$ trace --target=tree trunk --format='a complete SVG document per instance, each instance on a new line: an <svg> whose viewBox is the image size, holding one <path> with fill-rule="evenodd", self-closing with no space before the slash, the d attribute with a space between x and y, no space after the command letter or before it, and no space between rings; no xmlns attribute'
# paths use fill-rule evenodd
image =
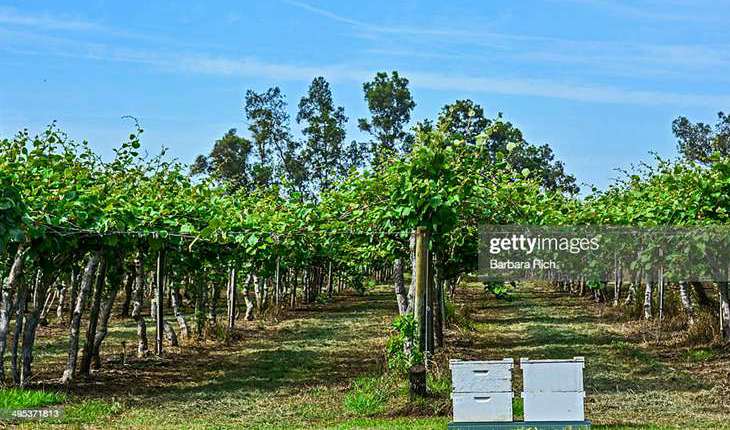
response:
<svg viewBox="0 0 730 430"><path fill-rule="evenodd" d="M257 282L254 275L248 275L245 285L244 297L246 308L244 319L247 321L250 321L254 319L253 310L254 312L254 302L251 298L251 284Z"/></svg>
<svg viewBox="0 0 730 430"><path fill-rule="evenodd" d="M411 269L411 282L409 288L407 299L407 306L406 313L413 313L415 305L416 283L415 269L416 267L416 232L414 231L411 235L409 241L409 245Z"/></svg>
<svg viewBox="0 0 730 430"><path fill-rule="evenodd" d="M22 277L25 257L29 249L21 244L16 251L12 264L7 277L4 282L0 296L0 384L4 383L5 373L4 360L7 344L7 337L10 321L10 316L13 310L13 304L14 296Z"/></svg>
<svg viewBox="0 0 730 430"><path fill-rule="evenodd" d="M302 276L302 303L307 304L309 303L309 300L311 295L309 291L310 284L309 281L309 269L304 269Z"/></svg>
<svg viewBox="0 0 730 430"><path fill-rule="evenodd" d="M455 295L456 289L460 283L462 279L463 275L459 275L455 280L451 280L449 283L449 294L452 301Z"/></svg>
<svg viewBox="0 0 730 430"><path fill-rule="evenodd" d="M324 283L324 278L325 276L323 267L319 267L317 272L318 276L317 277L317 296L316 294L315 299L316 301L317 297L321 295Z"/></svg>
<svg viewBox="0 0 730 430"><path fill-rule="evenodd" d="M210 286L211 290L210 299L208 305L208 315L209 327L213 328L217 327L217 311L216 307L219 300L219 296L220 290L215 283L211 283Z"/></svg>
<svg viewBox="0 0 730 430"><path fill-rule="evenodd" d="M726 282L722 282L718 284L720 291L720 319L721 327L722 339L726 341L730 340L730 283Z"/></svg>
<svg viewBox="0 0 730 430"><path fill-rule="evenodd" d="M62 323L64 322L63 315L66 302L67 291L69 285L64 282L63 286L59 291L59 295L56 312L56 316L58 321Z"/></svg>
<svg viewBox="0 0 730 430"><path fill-rule="evenodd" d="M67 324L69 324L73 318L73 314L78 295L79 288L82 274L80 269L76 268L75 263L72 268L71 279L71 285L68 315Z"/></svg>
<svg viewBox="0 0 730 430"><path fill-rule="evenodd" d="M622 281L623 281L622 276L623 278L621 263L620 261L617 261L615 272L614 284L614 288L613 307L618 306L620 300Z"/></svg>
<svg viewBox="0 0 730 430"><path fill-rule="evenodd" d="M59 289L55 288L51 291L46 293L46 298L44 302L43 306L38 318L38 322L40 325L47 326L48 324L47 316L56 299L59 294ZM44 288L44 291L48 291L47 284Z"/></svg>
<svg viewBox="0 0 730 430"><path fill-rule="evenodd" d="M694 312L690 294L689 294L686 281L679 281L679 292L681 304L686 314L688 323L690 326L694 324Z"/></svg>
<svg viewBox="0 0 730 430"><path fill-rule="evenodd" d="M291 289L289 299L289 307L293 309L297 306L297 285L299 282L299 270L295 270L291 280ZM246 314L248 314L248 301L246 304Z"/></svg>
<svg viewBox="0 0 730 430"><path fill-rule="evenodd" d="M409 307L408 294L405 288L404 283L403 262L402 258L397 258L394 263L394 286L398 309L400 315L405 315Z"/></svg>
<svg viewBox="0 0 730 430"><path fill-rule="evenodd" d="M201 289L198 285L198 290L196 294L195 301L195 319L196 335L198 339L202 339L204 336L205 318L204 311L206 303L207 295L207 286Z"/></svg>
<svg viewBox="0 0 730 430"><path fill-rule="evenodd" d="M264 299L263 295L264 283L265 282L264 278L256 275L254 275L254 291L256 303L256 308L260 315L264 307Z"/></svg>
<svg viewBox="0 0 730 430"><path fill-rule="evenodd" d="M92 353L92 357L94 366L97 369L101 368L100 352L101 346L108 333L108 325L112 312L114 303L120 286L115 278L110 284L108 292L108 296L102 305L99 320L100 324L95 334ZM125 290L129 289L131 291L134 280L132 273L128 273L124 281Z"/></svg>
<svg viewBox="0 0 730 430"><path fill-rule="evenodd" d="M43 318L43 312L50 308L50 304L47 308L43 300L50 286L54 280L54 276L47 272L43 272L38 278L38 281L33 298L33 307L31 311L26 313L23 331L22 362L22 369L20 377L20 385L25 386L29 383L32 375L31 371L33 358L33 349L36 336L36 331L39 324Z"/></svg>
<svg viewBox="0 0 730 430"><path fill-rule="evenodd" d="M17 293L15 306L15 324L11 355L11 369L13 380L16 385L20 385L21 381L20 367L18 365L18 354L21 336L22 336L23 322L26 309L28 290L27 282L20 282ZM34 288L37 288L37 285L40 281L40 273L37 271L34 281Z"/></svg>
<svg viewBox="0 0 730 430"><path fill-rule="evenodd" d="M79 330L84 304L86 297L90 292L94 279L94 275L102 255L102 251L97 249L89 258L84 270L78 295L74 306L73 315L70 325L69 338L68 357L67 364L62 377L61 382L65 384L70 384L74 379L77 362L79 339Z"/></svg>
<svg viewBox="0 0 730 430"><path fill-rule="evenodd" d="M131 314L132 318L137 324L137 330L138 344L137 353L138 357L142 357L148 353L148 343L145 319L142 310L144 299L145 286L143 260L143 255L140 251L136 257L134 263L134 271L135 285L133 293L132 313Z"/></svg>
<svg viewBox="0 0 730 430"><path fill-rule="evenodd" d="M427 385L426 370L425 366L421 365L417 365L409 368L409 396L412 400L417 397L425 397L427 393Z"/></svg>
<svg viewBox="0 0 730 430"><path fill-rule="evenodd" d="M706 290L702 282L692 282L691 284L697 296L699 306L703 308L709 308L713 310L717 308L717 304L712 301L708 295Z"/></svg>
<svg viewBox="0 0 730 430"><path fill-rule="evenodd" d="M107 265L106 258L102 258L99 264L91 307L89 313L89 319L85 342L82 352L82 357L80 367L81 376L89 377L91 368L92 360L94 353L94 347L100 311L102 297L105 289Z"/></svg>
<svg viewBox="0 0 730 430"><path fill-rule="evenodd" d="M124 300L122 304L120 313L120 317L125 318L130 317L130 306L132 301L134 281L133 278L132 273L128 274L128 278L124 284Z"/></svg>
<svg viewBox="0 0 730 430"><path fill-rule="evenodd" d="M624 305L629 305L633 303L636 299L637 293L637 287L636 282L631 282L628 287L628 290L626 298L624 301Z"/></svg>
<svg viewBox="0 0 730 430"><path fill-rule="evenodd" d="M180 298L179 289L176 283L170 286L171 290L171 304L176 321L177 321L181 336L186 339L188 338L189 334L189 330L187 324L183 315L180 309Z"/></svg>
<svg viewBox="0 0 730 430"><path fill-rule="evenodd" d="M648 320L652 318L652 281L646 278L645 283L645 288L643 309L644 319Z"/></svg>

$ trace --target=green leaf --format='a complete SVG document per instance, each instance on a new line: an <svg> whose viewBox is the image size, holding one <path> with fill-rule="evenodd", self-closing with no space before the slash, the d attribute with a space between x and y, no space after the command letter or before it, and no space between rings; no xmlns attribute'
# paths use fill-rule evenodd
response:
<svg viewBox="0 0 730 430"><path fill-rule="evenodd" d="M0 200L0 210L6 210L11 208L14 207L15 203L11 200L8 198L4 198L6 199Z"/></svg>

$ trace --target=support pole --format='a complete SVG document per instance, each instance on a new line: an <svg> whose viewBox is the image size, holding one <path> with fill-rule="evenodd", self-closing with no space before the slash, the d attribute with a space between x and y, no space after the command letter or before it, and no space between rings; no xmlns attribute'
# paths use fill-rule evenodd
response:
<svg viewBox="0 0 730 430"><path fill-rule="evenodd" d="M413 275L415 279L414 315L417 326L418 338L418 346L419 351L423 352L426 346L427 342L426 332L427 328L426 314L427 300L427 290L429 285L428 274L428 264L427 247L429 237L427 229L421 227L416 228L415 247L415 264L413 270Z"/></svg>
<svg viewBox="0 0 730 430"><path fill-rule="evenodd" d="M230 268L227 293L228 293L227 299L228 307L227 320L228 318L228 329L231 330L234 328L235 324L236 300L236 272L235 268Z"/></svg>
<svg viewBox="0 0 730 430"><path fill-rule="evenodd" d="M281 290L281 284L280 261L280 257L277 257L276 261L275 288L275 303L277 307L279 306L281 298L282 293Z"/></svg>
<svg viewBox="0 0 730 430"><path fill-rule="evenodd" d="M156 291L155 295L156 305L156 337L155 352L158 356L162 355L163 349L164 319L163 313L165 273L165 251L164 246L158 252L157 258L156 279Z"/></svg>

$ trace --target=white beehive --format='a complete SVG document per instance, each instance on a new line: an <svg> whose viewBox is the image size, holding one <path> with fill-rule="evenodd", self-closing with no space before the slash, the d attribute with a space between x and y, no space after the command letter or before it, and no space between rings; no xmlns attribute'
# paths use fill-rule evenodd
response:
<svg viewBox="0 0 730 430"><path fill-rule="evenodd" d="M512 369L514 365L514 361L510 358L505 359L497 361L470 361L450 360L450 367L451 371L453 392L512 392Z"/></svg>
<svg viewBox="0 0 730 430"><path fill-rule="evenodd" d="M526 421L584 421L584 397L583 379L584 357L576 357L571 360L531 360L523 358L520 363L523 373L523 383L524 417Z"/></svg>
<svg viewBox="0 0 730 430"><path fill-rule="evenodd" d="M500 393L452 393L451 395L453 406L453 422L509 422L513 420L512 408L513 392L502 392Z"/></svg>
<svg viewBox="0 0 730 430"><path fill-rule="evenodd" d="M585 419L584 410L584 404L585 392L550 392L532 393L526 392L522 394L524 405L524 417L525 421L582 421Z"/></svg>
<svg viewBox="0 0 730 430"><path fill-rule="evenodd" d="M563 360L530 360L526 358L521 359L520 364L523 374L523 391L532 393L537 392L583 392L583 379L584 357L577 357L573 359Z"/></svg>
<svg viewBox="0 0 730 430"><path fill-rule="evenodd" d="M498 361L472 361L450 360L453 392L452 397L454 422L508 422L513 420L512 409L512 369L514 365L513 359L508 358Z"/></svg>

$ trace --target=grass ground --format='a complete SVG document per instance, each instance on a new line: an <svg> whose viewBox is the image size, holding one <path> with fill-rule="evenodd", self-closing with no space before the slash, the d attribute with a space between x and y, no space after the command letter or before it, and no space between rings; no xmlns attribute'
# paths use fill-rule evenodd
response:
<svg viewBox="0 0 730 430"><path fill-rule="evenodd" d="M235 428L268 429L316 428L337 429L445 429L449 413L447 358L537 358L586 356L585 380L587 416L600 428L621 429L730 428L730 354L721 349L687 348L649 343L640 326L615 321L596 305L531 285L518 291L513 301L495 300L476 288L462 288L457 304L463 322L448 332L447 347L437 358L435 377L430 383L434 397L408 405L406 388L400 379L383 375L385 334L395 313L395 301L389 290L381 289L362 296L341 296L333 303L295 311L279 322L245 323L228 345L220 342L187 345L162 359L129 359L121 363L122 342L130 353L135 342L132 324L116 322L104 348L109 359L91 381L81 383L66 396L66 418L56 422L25 423L22 427L171 428ZM50 382L61 374L65 344L52 326L41 335L36 362L40 387L52 392L61 389ZM517 392L522 381L516 380Z"/></svg>

